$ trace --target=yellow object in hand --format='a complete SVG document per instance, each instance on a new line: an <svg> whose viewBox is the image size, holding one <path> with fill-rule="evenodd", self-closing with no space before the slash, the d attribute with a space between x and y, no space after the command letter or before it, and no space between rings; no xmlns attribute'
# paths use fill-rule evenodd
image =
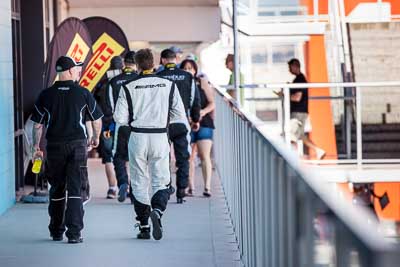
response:
<svg viewBox="0 0 400 267"><path fill-rule="evenodd" d="M32 172L36 174L40 173L41 168L42 164L42 158L39 157L35 159L32 167Z"/></svg>

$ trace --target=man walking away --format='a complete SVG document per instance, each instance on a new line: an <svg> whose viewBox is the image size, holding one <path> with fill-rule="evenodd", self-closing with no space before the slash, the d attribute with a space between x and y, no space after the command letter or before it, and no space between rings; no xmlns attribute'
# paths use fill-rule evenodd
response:
<svg viewBox="0 0 400 267"><path fill-rule="evenodd" d="M290 102L291 134L291 141L294 143L299 140L303 141L304 145L315 150L318 159L322 159L326 154L324 150L316 146L306 135L304 130L306 122L308 118L308 88L302 89L290 89ZM296 76L292 83L308 83L304 75L301 71L301 66L299 60L293 57L288 63L290 73Z"/></svg>
<svg viewBox="0 0 400 267"><path fill-rule="evenodd" d="M105 115L102 120L102 131L100 139L99 152L102 159L102 163L105 164L105 170L108 184L108 188L106 196L107 199L115 199L117 195L117 182L116 175L114 171L113 158L112 152L115 134L115 124L113 120L112 115L106 112L107 108L107 89L112 78L113 78L121 73L124 66L123 59L119 56L114 56L111 60L109 69L106 74L107 78L100 82L101 86L96 90L94 94L103 111L105 111Z"/></svg>
<svg viewBox="0 0 400 267"><path fill-rule="evenodd" d="M34 123L33 136L33 158L43 155L39 148L39 144L44 124L47 128L46 138L47 142L47 176L51 185L49 209L50 221L49 228L50 234L54 241L61 241L67 227L66 235L69 243L82 243L81 231L83 227L83 217L84 213L82 203L81 194L82 180L84 180L84 173L87 163L87 151L88 143L94 147L98 147L101 128L101 119L103 115L89 91L77 84L79 80L83 63L74 61L71 57L61 56L56 63L56 69L59 75L59 81L55 82L53 86L42 91L35 105L35 109L31 119ZM92 121L93 133L92 139L88 140L85 126L86 116Z"/></svg>
<svg viewBox="0 0 400 267"><path fill-rule="evenodd" d="M137 235L138 239L150 239L149 216L152 221L153 230L152 234L154 239L158 240L162 238L163 231L161 223L161 218L166 208L170 193L170 182L169 158L170 148L167 132L169 121L176 120L186 122L185 126L189 129L183 104L174 82L152 74L154 63L152 51L147 48L136 52L135 59L140 73L139 77L126 84L121 91L114 114L115 121L121 125L130 125L131 131L128 148L131 177L131 183L134 200L134 206L137 217L140 233ZM152 188L152 195L149 194L150 184Z"/></svg>
<svg viewBox="0 0 400 267"><path fill-rule="evenodd" d="M169 129L169 136L174 148L177 169L176 176L177 193L176 194L178 203L184 203L185 191L188 186L190 149L189 144L189 132L185 126L188 120L192 122L192 127L194 131L198 131L200 124L199 124L201 105L199 92L196 86L194 77L189 73L177 67L176 56L175 52L169 49L164 49L161 54L161 59L164 66L164 70L158 73L158 75L171 80L175 82L178 88L187 116L184 121L172 120Z"/></svg>
<svg viewBox="0 0 400 267"><path fill-rule="evenodd" d="M119 189L118 198L118 202L124 202L127 196L129 187L128 174L126 164L128 161L128 144L130 133L130 127L126 125L120 125L116 122L115 129L113 152L113 163ZM107 89L106 99L107 101L107 107L104 112L106 116L112 117L114 112L117 101L123 84L130 82L138 76L136 72L136 65L134 59L135 51L128 51L124 59L125 67L122 73L118 75L111 80Z"/></svg>

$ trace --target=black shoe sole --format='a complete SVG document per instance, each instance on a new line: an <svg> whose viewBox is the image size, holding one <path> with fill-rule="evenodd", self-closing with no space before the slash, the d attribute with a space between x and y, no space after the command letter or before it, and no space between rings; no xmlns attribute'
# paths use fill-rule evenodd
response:
<svg viewBox="0 0 400 267"><path fill-rule="evenodd" d="M82 243L83 242L83 238L79 237L81 238L74 239L76 238L70 239L68 239L68 243L71 244L75 244Z"/></svg>
<svg viewBox="0 0 400 267"><path fill-rule="evenodd" d="M160 217L157 211L153 210L150 215L150 216L152 223L153 228L152 235L155 240L160 240L162 237L162 228L160 222Z"/></svg>
<svg viewBox="0 0 400 267"><path fill-rule="evenodd" d="M53 236L51 237L53 241L63 241L63 236Z"/></svg>
<svg viewBox="0 0 400 267"><path fill-rule="evenodd" d="M211 197L211 193L205 192L203 194L204 197L210 198Z"/></svg>
<svg viewBox="0 0 400 267"><path fill-rule="evenodd" d="M150 233L147 234L149 235L142 235L138 234L137 237L137 239L145 240L149 240L151 237L150 238Z"/></svg>

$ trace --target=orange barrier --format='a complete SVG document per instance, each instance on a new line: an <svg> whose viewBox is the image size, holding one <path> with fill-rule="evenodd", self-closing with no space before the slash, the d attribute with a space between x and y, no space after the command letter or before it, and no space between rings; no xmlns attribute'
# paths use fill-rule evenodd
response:
<svg viewBox="0 0 400 267"><path fill-rule="evenodd" d="M335 130L330 100L317 100L313 101L309 101L309 112L312 128L310 135L311 138L316 145L324 149L327 153L326 159L337 159L337 151ZM308 81L312 83L328 82L328 75L325 51L324 35L315 35L310 37L310 39L306 44L305 48L306 74ZM330 96L330 92L329 88L309 88L309 96ZM314 151L310 151L310 156L315 159Z"/></svg>
<svg viewBox="0 0 400 267"><path fill-rule="evenodd" d="M374 183L374 190L376 195L381 196L386 192L387 192L389 199L389 203L383 211L381 208L378 199L375 199L374 202L375 210L379 218L382 219L400 221L400 183Z"/></svg>

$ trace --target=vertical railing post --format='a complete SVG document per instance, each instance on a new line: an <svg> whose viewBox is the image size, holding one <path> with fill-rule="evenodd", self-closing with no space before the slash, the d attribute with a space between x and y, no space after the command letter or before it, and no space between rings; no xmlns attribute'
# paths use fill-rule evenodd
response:
<svg viewBox="0 0 400 267"><path fill-rule="evenodd" d="M357 118L356 125L357 147L357 166L361 168L362 162L362 152L363 154L362 147L362 91L360 87L356 87L356 107L357 115L356 113Z"/></svg>
<svg viewBox="0 0 400 267"><path fill-rule="evenodd" d="M284 133L285 139L287 144L290 145L290 103L290 91L289 87L285 87L284 90Z"/></svg>

